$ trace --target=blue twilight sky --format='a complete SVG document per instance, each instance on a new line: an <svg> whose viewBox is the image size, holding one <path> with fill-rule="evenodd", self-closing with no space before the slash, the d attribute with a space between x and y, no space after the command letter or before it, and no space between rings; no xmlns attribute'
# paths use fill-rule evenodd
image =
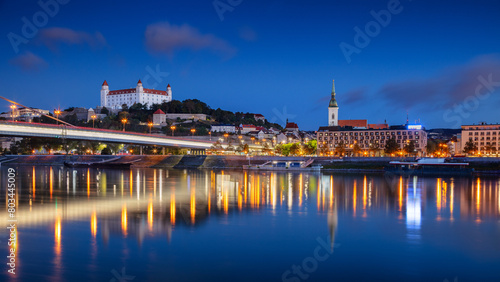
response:
<svg viewBox="0 0 500 282"><path fill-rule="evenodd" d="M331 81L335 79L340 119L367 119L371 123L404 124L408 111L411 122L419 119L426 128L451 127L483 121L499 122L498 111L500 88L500 1L422 1L418 0L360 1L279 0L257 1L242 0L164 1L105 1L51 0L19 1L0 1L0 44L2 95L29 106L51 109L77 106L94 107L99 104L99 93L102 82L106 79L111 90L134 87L139 78L145 87L163 89L170 82L174 99L196 98L208 103L211 107L237 111L261 113L269 120L283 124L287 118L303 129L314 130L327 123L327 107L331 90ZM9 104L2 102L0 106L6 111Z"/></svg>

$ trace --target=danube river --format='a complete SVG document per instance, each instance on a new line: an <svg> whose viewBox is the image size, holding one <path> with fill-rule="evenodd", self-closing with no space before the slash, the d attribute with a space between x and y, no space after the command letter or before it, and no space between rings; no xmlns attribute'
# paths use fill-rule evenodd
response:
<svg viewBox="0 0 500 282"><path fill-rule="evenodd" d="M10 167L12 174L5 163L1 170L2 191L1 200L5 207L1 213L0 250L3 264L0 281L302 281L500 281L500 178L428 178L387 175L304 173L147 169L114 170L100 169L72 169L63 167L31 166ZM14 217L10 217L8 204L16 203ZM8 182L16 183L15 190L7 191ZM8 239L11 232L18 235L14 241ZM15 257L13 265L8 265L12 260L6 256ZM8 272L14 266L15 274Z"/></svg>

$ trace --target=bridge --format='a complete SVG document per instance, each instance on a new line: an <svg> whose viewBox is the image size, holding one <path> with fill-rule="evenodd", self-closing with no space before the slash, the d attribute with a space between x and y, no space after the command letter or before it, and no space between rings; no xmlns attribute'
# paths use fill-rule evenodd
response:
<svg viewBox="0 0 500 282"><path fill-rule="evenodd" d="M142 145L152 145L174 147L198 149L209 149L214 142L199 140L195 140L187 138L179 138L148 134L101 129L97 129L84 127L68 126L64 124L56 125L52 124L0 121L0 136L27 137L62 138L72 140L83 140L103 142L107 142Z"/></svg>

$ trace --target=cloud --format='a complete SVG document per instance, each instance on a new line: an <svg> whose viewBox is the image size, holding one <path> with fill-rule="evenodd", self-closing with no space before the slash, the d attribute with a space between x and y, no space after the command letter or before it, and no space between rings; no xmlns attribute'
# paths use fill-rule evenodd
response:
<svg viewBox="0 0 500 282"><path fill-rule="evenodd" d="M363 87L362 88L358 88L350 91L346 93L340 93L342 94L337 93L336 98L339 104L339 106L361 102L366 99L367 88ZM329 95L318 98L314 103L315 106L310 111L315 111L320 109L324 109L328 108L328 105L332 95Z"/></svg>
<svg viewBox="0 0 500 282"><path fill-rule="evenodd" d="M380 89L377 95L384 98L390 103L395 106L401 106L407 109L414 107L425 106L426 109L430 110L442 107L449 107L462 102L468 97L475 95L476 89L481 83L481 77L486 80L491 76L491 80L497 84L500 83L500 58L496 55L484 55L476 58L466 64L450 70L445 70L433 77L419 80L410 80L402 82L392 82L385 85ZM482 95L489 91L484 87Z"/></svg>
<svg viewBox="0 0 500 282"><path fill-rule="evenodd" d="M246 41L251 42L253 42L257 40L257 35L255 31L251 28L247 26L245 27L240 28L239 33L240 38L241 38Z"/></svg>
<svg viewBox="0 0 500 282"><path fill-rule="evenodd" d="M155 53L163 53L172 56L176 50L187 49L197 51L206 49L225 57L231 57L236 53L236 49L224 40L217 37L211 34L202 34L196 29L186 24L179 26L172 25L167 22L160 23L152 24L146 28L145 35L145 42L148 49Z"/></svg>
<svg viewBox="0 0 500 282"><path fill-rule="evenodd" d="M40 57L30 52L26 52L14 58L9 61L10 64L21 68L22 70L27 71L38 71L47 66L47 63Z"/></svg>
<svg viewBox="0 0 500 282"><path fill-rule="evenodd" d="M356 103L361 102L365 99L365 95L367 91L368 90L364 87L360 88L358 88L350 91L346 93L341 95L342 98L341 101L342 104L352 104Z"/></svg>
<svg viewBox="0 0 500 282"><path fill-rule="evenodd" d="M106 40L103 35L99 32L92 34L85 32L81 31L77 31L67 28L55 27L42 29L40 32L39 42L46 46L52 50L57 50L58 44L75 45L80 45L85 44L93 48L103 47L107 45Z"/></svg>

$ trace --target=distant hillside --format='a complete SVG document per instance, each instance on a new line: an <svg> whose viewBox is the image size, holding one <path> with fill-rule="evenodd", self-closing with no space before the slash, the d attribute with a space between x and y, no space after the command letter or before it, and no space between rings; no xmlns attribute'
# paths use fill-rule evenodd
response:
<svg viewBox="0 0 500 282"><path fill-rule="evenodd" d="M455 135L459 133L461 133L461 129L455 129L441 128L437 128L435 129L430 129L425 131L428 133L437 133L439 137L437 138L442 139L450 139Z"/></svg>

